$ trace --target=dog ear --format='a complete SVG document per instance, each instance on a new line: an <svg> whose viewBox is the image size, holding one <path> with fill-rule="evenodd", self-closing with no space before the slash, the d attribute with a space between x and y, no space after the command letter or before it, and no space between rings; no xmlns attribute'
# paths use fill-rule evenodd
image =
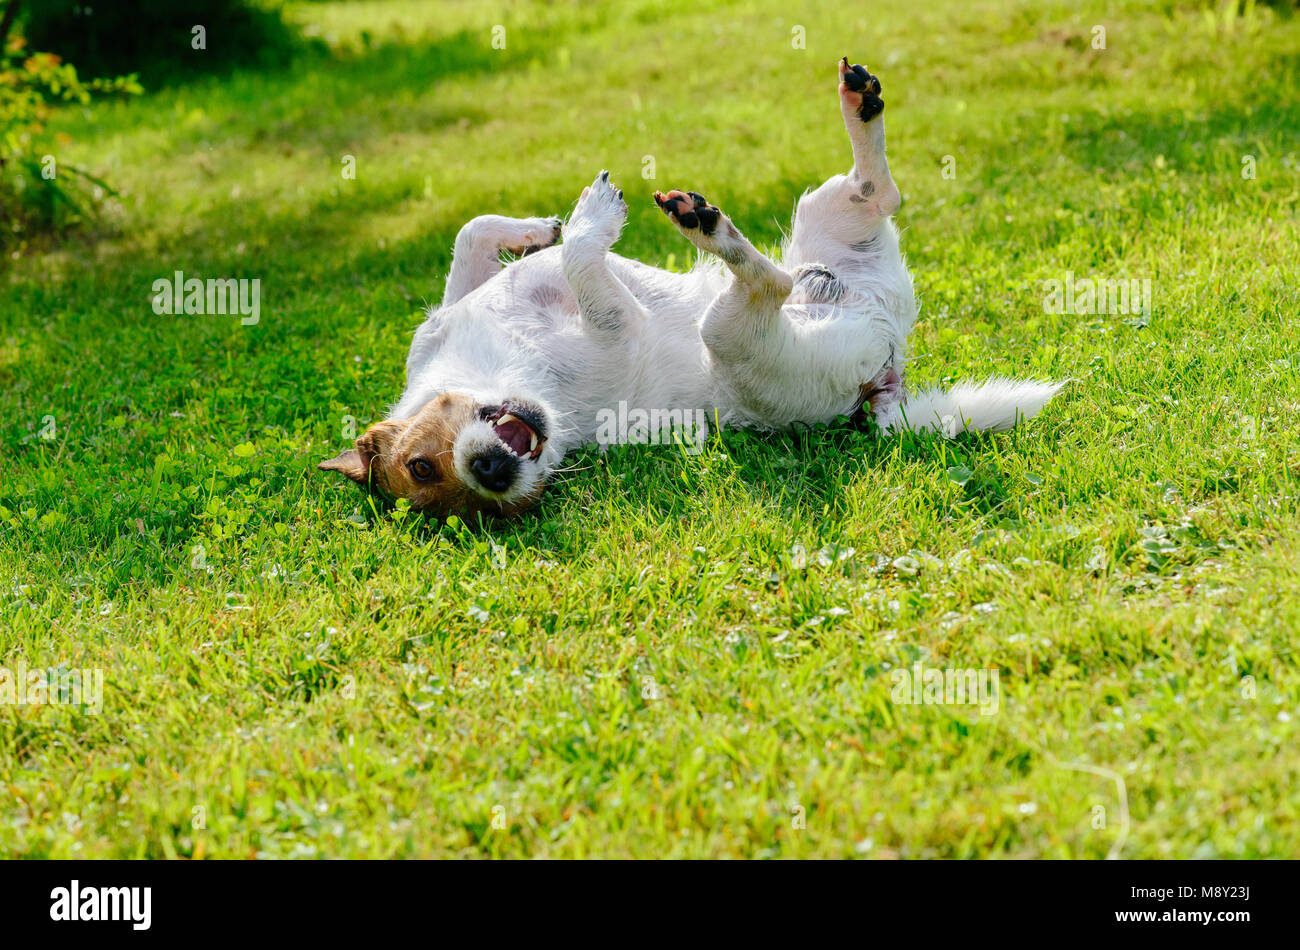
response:
<svg viewBox="0 0 1300 950"><path fill-rule="evenodd" d="M371 485L371 466L376 456L384 454L406 425L405 420L387 420L373 425L357 439L354 448L345 451L334 458L323 461L318 465L318 469L340 472L359 484Z"/></svg>
<svg viewBox="0 0 1300 950"><path fill-rule="evenodd" d="M369 466L370 456L363 456L361 452L354 448L345 451L333 458L323 461L318 465L318 469L328 471L338 471L354 481L364 485L369 482Z"/></svg>

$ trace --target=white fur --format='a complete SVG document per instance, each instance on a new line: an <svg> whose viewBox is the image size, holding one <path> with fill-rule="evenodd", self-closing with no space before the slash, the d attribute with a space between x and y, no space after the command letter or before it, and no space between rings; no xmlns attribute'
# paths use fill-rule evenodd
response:
<svg viewBox="0 0 1300 950"><path fill-rule="evenodd" d="M585 191L563 230L563 242L500 267L499 249L545 243L553 221L485 216L472 220L459 233L445 300L416 332L407 362L408 386L390 416L407 418L443 391L463 391L487 406L521 398L544 408L550 432L544 453L528 469L513 496L538 483L575 447L596 441L598 413L625 404L644 409L704 410L708 420L775 430L797 423L825 423L856 408L862 383L895 379L875 407L875 419L889 431L909 426L954 435L963 429L1000 430L1035 415L1060 387L1050 383L1001 379L904 395L897 376L905 369L907 340L918 310L891 219L899 199L884 156L883 118L862 123L841 85L842 110L854 152L854 168L806 194L798 202L791 235L777 263L757 252L724 215L712 236L697 229L678 228L703 253L695 268L684 275L657 269L611 253L627 214L622 195L603 172ZM490 432L483 425L467 427L456 447L457 466ZM834 275L834 286L818 277L822 267Z"/></svg>
<svg viewBox="0 0 1300 950"><path fill-rule="evenodd" d="M909 395L902 403L896 420L890 419L887 427L893 429L907 428L934 431L951 438L961 431L1001 431L1011 428L1019 422L1036 414L1065 384L1031 380L1018 380L999 377L992 377L979 384L961 382L948 391L931 388Z"/></svg>

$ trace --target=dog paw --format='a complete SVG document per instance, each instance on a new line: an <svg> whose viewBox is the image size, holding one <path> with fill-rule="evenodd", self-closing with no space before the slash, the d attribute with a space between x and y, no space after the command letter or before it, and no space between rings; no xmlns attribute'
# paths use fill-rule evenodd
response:
<svg viewBox="0 0 1300 950"><path fill-rule="evenodd" d="M657 204L677 225L688 231L698 229L702 234L709 236L713 234L721 217L721 211L711 204L699 193L674 190L666 194L656 191L654 197Z"/></svg>
<svg viewBox="0 0 1300 950"><path fill-rule="evenodd" d="M842 102L864 122L868 122L882 112L884 108L879 80L860 65L850 65L845 56L839 64L840 85L839 89Z"/></svg>
<svg viewBox="0 0 1300 950"><path fill-rule="evenodd" d="M559 240L562 230L562 220L557 217L523 219L520 223L524 227L516 234L510 235L508 243L503 246L506 251L517 256L525 256L553 245Z"/></svg>
<svg viewBox="0 0 1300 950"><path fill-rule="evenodd" d="M564 239L569 240L588 234L599 236L612 244L626 219L627 207L622 191L611 181L608 171L602 171L591 185L584 189L568 222L563 227Z"/></svg>

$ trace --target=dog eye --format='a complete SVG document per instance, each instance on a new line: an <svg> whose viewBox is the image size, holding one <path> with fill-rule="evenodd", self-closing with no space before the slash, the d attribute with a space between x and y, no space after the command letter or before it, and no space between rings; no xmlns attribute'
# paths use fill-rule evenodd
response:
<svg viewBox="0 0 1300 950"><path fill-rule="evenodd" d="M436 473L434 466L425 459L421 458L412 459L408 464L408 468L414 478L419 481L428 481L433 479Z"/></svg>

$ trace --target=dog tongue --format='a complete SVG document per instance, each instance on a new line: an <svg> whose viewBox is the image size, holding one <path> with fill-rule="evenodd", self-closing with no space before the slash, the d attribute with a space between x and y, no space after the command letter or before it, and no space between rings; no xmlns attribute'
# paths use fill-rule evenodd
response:
<svg viewBox="0 0 1300 950"><path fill-rule="evenodd" d="M515 418L511 417L495 425L494 430L497 436L518 456L528 456L532 450L532 444L533 430L525 423Z"/></svg>

